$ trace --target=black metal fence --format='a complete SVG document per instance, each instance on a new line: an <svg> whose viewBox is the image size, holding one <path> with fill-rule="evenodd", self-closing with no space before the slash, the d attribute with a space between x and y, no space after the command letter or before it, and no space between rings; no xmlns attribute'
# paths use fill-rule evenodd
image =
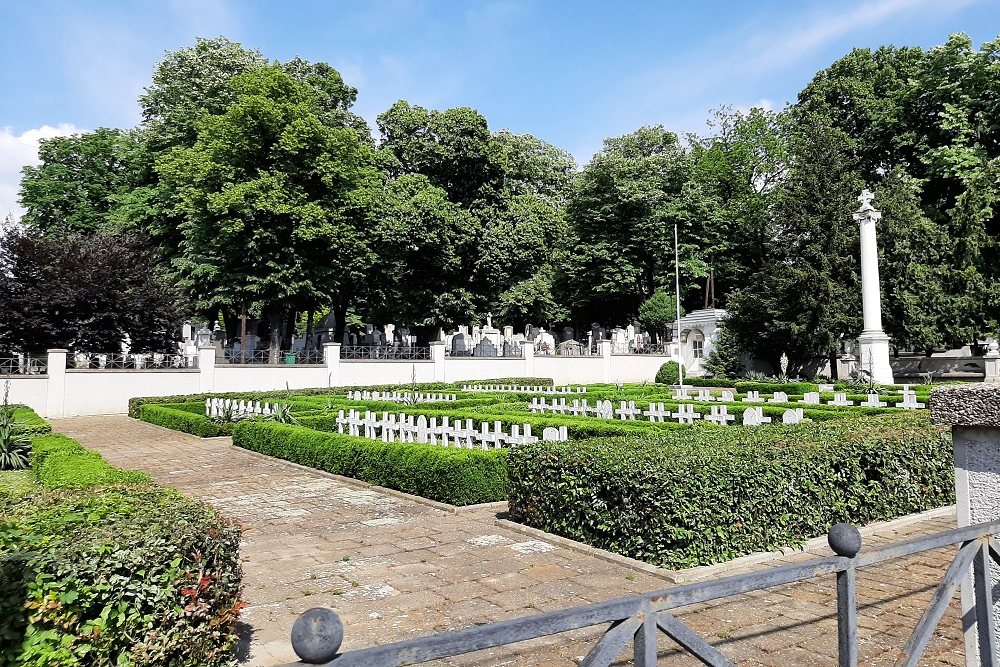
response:
<svg viewBox="0 0 1000 667"><path fill-rule="evenodd" d="M33 357L29 355L19 355L8 357L0 357L0 376L5 375L42 375L47 374L48 366L48 360L47 356L37 357Z"/></svg>
<svg viewBox="0 0 1000 667"><path fill-rule="evenodd" d="M322 350L274 351L268 349L254 350L240 350L226 349L223 356L228 364L259 365L323 365L325 362Z"/></svg>
<svg viewBox="0 0 1000 667"><path fill-rule="evenodd" d="M75 352L67 354L66 365L68 369L85 370L173 370L189 368L197 368L197 355L189 355L154 353L107 353Z"/></svg>
<svg viewBox="0 0 1000 667"><path fill-rule="evenodd" d="M431 359L429 346L387 345L374 346L356 345L346 345L341 347L341 360L382 360L387 361L410 360L427 360Z"/></svg>
<svg viewBox="0 0 1000 667"><path fill-rule="evenodd" d="M827 539L836 555L722 579L679 586L659 591L363 649L338 654L344 631L340 620L332 609L312 608L296 620L291 637L296 654L307 664L327 664L336 667L394 667L421 663L594 626L609 626L580 664L586 667L609 666L631 643L635 666L652 667L657 664L658 634L664 633L685 651L706 665L727 666L735 664L670 612L681 607L831 575L836 577L837 593L839 666L855 667L858 663L856 574L860 568L950 546L958 547L954 558L908 641L897 664L908 667L916 665L943 617L960 581L971 573L975 592L974 618L963 619L975 624L981 665L997 666L996 627L993 614L991 563L1000 563L1000 548L993 536L1000 532L1000 521L939 533L861 553L861 537L857 529L844 523L833 526Z"/></svg>

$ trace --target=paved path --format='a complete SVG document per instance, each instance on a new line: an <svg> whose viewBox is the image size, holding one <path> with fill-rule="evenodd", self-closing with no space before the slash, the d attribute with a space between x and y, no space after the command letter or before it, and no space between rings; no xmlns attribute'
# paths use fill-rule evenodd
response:
<svg viewBox="0 0 1000 667"><path fill-rule="evenodd" d="M496 526L486 511L451 513L349 484L275 460L263 459L232 447L227 439L204 440L119 416L55 420L54 429L80 440L118 466L144 470L162 483L210 503L243 524L245 540L242 552L248 608L243 612L249 637L244 663L265 666L295 659L287 640L294 617L311 606L330 606L337 610L346 624L346 650L667 587L668 583L651 575ZM741 665L836 665L835 591L832 578L797 584L694 608L679 615L713 644ZM947 554L937 552L862 571L859 579L861 664L892 665L947 565ZM592 643L597 631L589 630L452 659L447 665L576 665ZM957 613L950 613L930 646L925 664L964 664ZM865 544L897 540L954 526L950 516L880 531ZM676 654L666 638L661 639L661 665L695 665L694 659ZM812 557L800 553L776 561L771 565Z"/></svg>

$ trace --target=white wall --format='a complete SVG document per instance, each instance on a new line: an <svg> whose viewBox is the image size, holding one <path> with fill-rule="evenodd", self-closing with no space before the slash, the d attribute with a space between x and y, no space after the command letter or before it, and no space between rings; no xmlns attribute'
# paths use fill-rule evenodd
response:
<svg viewBox="0 0 1000 667"><path fill-rule="evenodd" d="M551 378L556 385L604 382L604 359L600 356L553 356L546 355L534 357L534 371L533 376L543 378Z"/></svg>
<svg viewBox="0 0 1000 667"><path fill-rule="evenodd" d="M214 392L266 391L286 389L318 388L330 386L330 370L325 366L297 366L293 365L259 366L217 365L214 371Z"/></svg>
<svg viewBox="0 0 1000 667"><path fill-rule="evenodd" d="M10 403L27 405L40 415L47 415L47 403L48 381L47 376L13 376L9 378L10 384L10 392L9 399ZM0 393L4 388L0 386ZM6 382L7 377L1 381Z"/></svg>
<svg viewBox="0 0 1000 667"><path fill-rule="evenodd" d="M199 392L199 370L162 370L152 371L130 370L70 370L65 373L64 416L73 416L103 414L117 414L127 412L129 398L140 396L160 396L191 394Z"/></svg>
<svg viewBox="0 0 1000 667"><path fill-rule="evenodd" d="M526 364L524 358L487 358L465 357L447 357L445 361L445 382L452 382L511 377L525 377ZM533 377L549 377L546 375L539 375L537 365Z"/></svg>
<svg viewBox="0 0 1000 667"><path fill-rule="evenodd" d="M615 355L612 361L612 381L621 383L638 382L653 382L657 373L662 365L667 362L673 360L671 356L661 355Z"/></svg>
<svg viewBox="0 0 1000 667"><path fill-rule="evenodd" d="M412 382L415 373L417 383L428 383L434 381L434 362L422 360L390 361L340 360L341 386L355 386L389 384L407 384Z"/></svg>

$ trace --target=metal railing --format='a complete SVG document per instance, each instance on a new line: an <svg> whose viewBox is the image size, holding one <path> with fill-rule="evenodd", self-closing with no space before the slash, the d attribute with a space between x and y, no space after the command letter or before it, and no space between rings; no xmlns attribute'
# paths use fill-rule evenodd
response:
<svg viewBox="0 0 1000 667"><path fill-rule="evenodd" d="M386 345L377 346L355 345L341 346L341 360L383 360L387 361L406 360L427 360L431 358L429 346Z"/></svg>
<svg viewBox="0 0 1000 667"><path fill-rule="evenodd" d="M321 365L325 364L324 356L322 350L279 351L274 355L270 349L240 350L226 349L223 354L227 363L238 365Z"/></svg>
<svg viewBox="0 0 1000 667"><path fill-rule="evenodd" d="M457 351L446 348L446 356L460 358L524 358L524 353L523 346L519 344L505 342L498 346L488 345L478 345L466 351Z"/></svg>
<svg viewBox="0 0 1000 667"><path fill-rule="evenodd" d="M730 666L735 664L670 611L686 606L831 575L836 576L838 620L838 654L840 667L854 667L858 664L857 617L857 569L950 546L960 547L896 664L907 667L915 666L932 638L961 580L971 572L976 603L966 622L975 623L981 665L998 665L996 627L993 612L991 562L1000 564L1000 546L993 538L1000 530L1000 521L947 531L861 553L861 535L855 527L841 523L829 530L828 541L836 555L712 581L688 584L654 592L372 647L338 654L344 627L334 611L322 608L311 609L297 619L291 633L292 647L304 663L346 666L386 667L416 664L608 623L608 628L580 664L590 667L608 667L631 643L636 667L654 667L657 663L657 638L661 631L688 653L707 665Z"/></svg>
<svg viewBox="0 0 1000 667"><path fill-rule="evenodd" d="M586 343L580 343L576 341L566 341L556 345L551 349L544 349L540 350L536 345L536 354L540 355L573 357L588 356L597 356L600 354L598 344L589 345Z"/></svg>
<svg viewBox="0 0 1000 667"><path fill-rule="evenodd" d="M664 356L668 355L668 343L639 343L633 341L625 343L612 343L612 355L659 355Z"/></svg>
<svg viewBox="0 0 1000 667"><path fill-rule="evenodd" d="M113 370L171 370L191 368L197 368L197 355L190 355L151 353L103 353L75 352L67 355L66 364L68 369Z"/></svg>
<svg viewBox="0 0 1000 667"><path fill-rule="evenodd" d="M47 356L41 357L33 357L29 355L18 355L10 357L0 357L0 376L5 375L42 375L47 374L48 366L48 361Z"/></svg>

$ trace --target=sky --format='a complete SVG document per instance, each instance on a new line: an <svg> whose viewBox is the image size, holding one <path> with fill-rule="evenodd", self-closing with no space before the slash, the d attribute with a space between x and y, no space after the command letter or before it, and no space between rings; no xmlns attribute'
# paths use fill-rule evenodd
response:
<svg viewBox="0 0 1000 667"><path fill-rule="evenodd" d="M375 117L399 99L430 108L473 107L486 116L491 128L532 134L571 152L584 165L605 139L659 123L676 132L707 132L705 121L720 106L782 108L822 69L855 47L875 48L884 44L932 47L957 32L970 34L977 46L1000 35L1000 0L774 0L738 1L480 0L299 0L292 2L245 0L0 0L0 218L10 211L20 214L16 196L22 166L36 163L38 140L102 127L132 127L140 121L137 100L163 53L192 45L196 37L224 36L261 51L267 59L284 61L294 56L331 63L359 93L355 109L374 127Z"/></svg>

